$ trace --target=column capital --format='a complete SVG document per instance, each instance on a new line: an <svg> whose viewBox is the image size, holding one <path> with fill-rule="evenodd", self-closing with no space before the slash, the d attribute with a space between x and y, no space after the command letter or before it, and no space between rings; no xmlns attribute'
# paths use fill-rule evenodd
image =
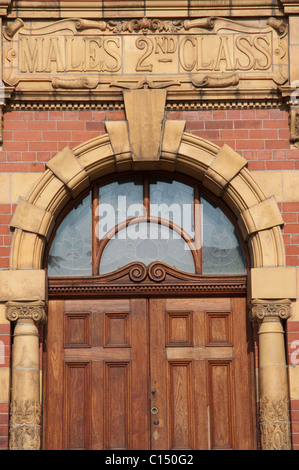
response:
<svg viewBox="0 0 299 470"><path fill-rule="evenodd" d="M37 323L41 324L45 323L47 318L45 308L45 301L21 302L13 302L11 301L6 303L6 318L10 321L16 321L20 319L28 319L32 320Z"/></svg>
<svg viewBox="0 0 299 470"><path fill-rule="evenodd" d="M254 323L259 323L267 319L276 319L287 320L291 315L291 299L253 299L250 303L250 320Z"/></svg>

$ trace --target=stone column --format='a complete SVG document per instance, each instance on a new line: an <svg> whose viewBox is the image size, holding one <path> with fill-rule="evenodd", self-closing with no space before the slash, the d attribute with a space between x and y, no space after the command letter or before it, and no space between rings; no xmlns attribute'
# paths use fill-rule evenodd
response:
<svg viewBox="0 0 299 470"><path fill-rule="evenodd" d="M291 301L288 299L277 300L274 299L270 300L254 299L251 303L251 320L259 325L259 393L261 444L263 450L291 450L291 437L289 407L288 380L283 323L290 316L291 310Z"/></svg>
<svg viewBox="0 0 299 470"><path fill-rule="evenodd" d="M14 322L13 337L12 362L12 385L10 415L10 450L40 450L40 414L41 405L40 400L40 375L39 352L39 337L38 326L46 321L45 304L43 301L36 301L30 302L6 302L6 315L8 320Z"/></svg>

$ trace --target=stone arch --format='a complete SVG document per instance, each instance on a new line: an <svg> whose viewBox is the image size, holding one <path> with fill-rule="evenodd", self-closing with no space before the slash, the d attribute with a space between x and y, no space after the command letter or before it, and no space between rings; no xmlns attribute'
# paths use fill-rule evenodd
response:
<svg viewBox="0 0 299 470"><path fill-rule="evenodd" d="M103 136L93 139L78 146L72 150L67 147L55 156L48 164L46 170L26 199L20 199L10 226L15 229L11 253L11 269L43 269L43 252L59 214L72 198L88 187L92 181L107 174L135 169L160 169L180 172L197 178L203 186L225 201L237 218L244 240L248 243L251 268L285 266L284 247L281 230L283 221L274 197L266 197L263 191L246 167L246 160L228 146L219 147L207 141L184 132L182 122L166 121L162 141L160 160L135 160L129 143L126 122L120 121L107 124L108 133Z"/></svg>
<svg viewBox="0 0 299 470"><path fill-rule="evenodd" d="M277 449L277 441L281 449L290 449L290 434L288 384L282 321L290 316L292 299L296 298L296 274L294 269L285 267L284 247L281 229L283 221L274 197L267 197L247 168L247 161L227 145L221 147L185 132L185 122L164 119L166 92L162 90L134 90L123 93L127 120L106 122L107 133L71 149L67 147L48 162L47 168L26 199L19 199L11 224L14 230L10 270L0 273L0 284L5 295L7 319L16 322L15 332L14 357L18 358L22 347L26 342L28 354L22 370L12 367L11 424L12 448L19 448L16 440L20 433L20 424L24 425L24 434L28 442L28 448L39 449L39 409L40 390L39 371L37 365L30 373L26 369L26 364L38 363L37 325L46 320L45 311L47 296L47 284L43 267L43 253L59 215L69 202L90 186L93 181L104 175L131 170L152 169L181 172L199 180L202 185L224 201L235 215L250 254L248 301L251 311L251 319L259 324L260 345L259 396L262 445L263 449ZM28 423L18 422L17 408L31 405L35 417ZM35 432L29 437L28 426ZM276 414L270 410L278 410Z"/></svg>

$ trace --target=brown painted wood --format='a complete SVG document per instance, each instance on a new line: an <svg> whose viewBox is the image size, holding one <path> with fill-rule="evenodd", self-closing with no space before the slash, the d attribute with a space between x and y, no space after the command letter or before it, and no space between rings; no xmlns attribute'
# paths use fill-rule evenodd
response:
<svg viewBox="0 0 299 470"><path fill-rule="evenodd" d="M244 297L193 298L80 299L51 301L47 328L46 357L44 449L255 449L254 427L252 369L252 353Z"/></svg>
<svg viewBox="0 0 299 470"><path fill-rule="evenodd" d="M44 449L147 449L149 445L149 432L148 391L147 386L148 372L147 308L145 299L116 299L112 300L97 300L51 301L49 308L46 363ZM81 331L71 323L77 321Z"/></svg>
<svg viewBox="0 0 299 470"><path fill-rule="evenodd" d="M248 341L244 298L219 298L215 299L150 299L151 343L150 365L152 386L157 390L151 402L160 410L152 419L152 449L254 449L252 413L251 355ZM154 426L154 420L158 420L159 424Z"/></svg>

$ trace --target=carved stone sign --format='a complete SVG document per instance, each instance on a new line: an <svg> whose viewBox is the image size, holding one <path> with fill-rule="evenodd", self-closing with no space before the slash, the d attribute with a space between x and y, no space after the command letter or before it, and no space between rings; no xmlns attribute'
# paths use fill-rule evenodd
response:
<svg viewBox="0 0 299 470"><path fill-rule="evenodd" d="M39 93L53 93L57 90L90 90L99 91L115 89L148 87L157 88L168 87L179 90L196 90L206 88L221 88L234 87L242 91L246 89L263 88L272 89L287 82L288 61L287 46L287 25L280 20L270 18L266 21L239 22L232 20L218 18L209 18L180 21L164 21L144 18L139 20L123 21L95 21L76 19L63 20L52 23L25 23L20 18L4 27L4 62L3 75L4 83L18 91L26 92L37 89Z"/></svg>

